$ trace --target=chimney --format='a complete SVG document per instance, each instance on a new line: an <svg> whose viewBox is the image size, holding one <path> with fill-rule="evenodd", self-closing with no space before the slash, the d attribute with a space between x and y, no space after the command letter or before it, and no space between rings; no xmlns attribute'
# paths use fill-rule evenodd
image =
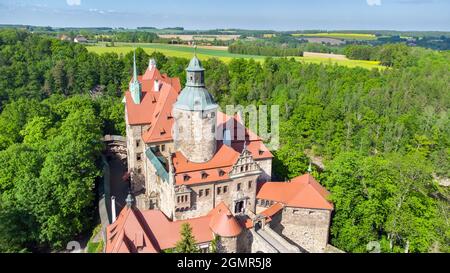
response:
<svg viewBox="0 0 450 273"><path fill-rule="evenodd" d="M116 209L115 196L112 196L111 199L111 208L112 222L110 223L114 223L116 220Z"/></svg>
<svg viewBox="0 0 450 273"><path fill-rule="evenodd" d="M156 79L154 82L154 90L155 92L159 92L160 90L160 84L158 80Z"/></svg>

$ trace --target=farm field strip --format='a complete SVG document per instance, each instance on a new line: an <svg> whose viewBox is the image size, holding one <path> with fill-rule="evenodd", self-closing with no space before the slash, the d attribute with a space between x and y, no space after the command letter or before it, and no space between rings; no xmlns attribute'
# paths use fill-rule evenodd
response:
<svg viewBox="0 0 450 273"><path fill-rule="evenodd" d="M292 36L299 37L317 37L330 38L352 40L376 40L377 38L375 35L371 34L351 33L304 33L306 34L300 33L296 33L298 34L292 34Z"/></svg>
<svg viewBox="0 0 450 273"><path fill-rule="evenodd" d="M193 48L188 46L171 45L163 44L140 44L124 43L113 47L99 46L87 46L88 51L100 54L111 52L114 52L118 54L126 54L137 47L141 47L147 54L151 54L154 52L158 52L171 57L177 57L191 59L193 52ZM375 61L354 60L346 59L339 59L326 56L319 56L321 55L313 56L308 55L303 57L293 57L297 60L302 62L319 64L323 63L328 64L334 64L343 65L349 67L360 67L368 69L376 68L383 69L385 68ZM267 56L262 56L238 54L234 54L222 49L204 48L200 47L196 49L197 55L200 59L217 58L227 63L236 58L253 59L262 62Z"/></svg>

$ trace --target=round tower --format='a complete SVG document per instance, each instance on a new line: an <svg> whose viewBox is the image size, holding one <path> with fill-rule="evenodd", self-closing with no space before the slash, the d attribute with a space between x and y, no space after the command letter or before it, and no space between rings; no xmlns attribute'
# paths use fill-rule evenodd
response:
<svg viewBox="0 0 450 273"><path fill-rule="evenodd" d="M205 87L204 76L204 70L199 59L194 55L187 68L187 78L185 87L181 92L173 108L173 115L175 122L173 134L174 138L175 148L181 152L188 160L199 163L209 161L214 155L216 151L216 140L215 135L218 105L215 102L212 96Z"/></svg>

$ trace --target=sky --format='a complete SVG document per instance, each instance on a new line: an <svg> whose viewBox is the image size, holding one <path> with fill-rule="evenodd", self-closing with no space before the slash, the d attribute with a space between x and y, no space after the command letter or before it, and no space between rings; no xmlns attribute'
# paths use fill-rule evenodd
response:
<svg viewBox="0 0 450 273"><path fill-rule="evenodd" d="M370 30L433 30L450 31L450 0L444 0L260 0L128 0L124 1L96 0L0 0L0 24L17 24L60 27L118 27L133 28L141 26L164 28L165 27L181 27L192 30L199 30L221 28L260 29L269 30L304 30L308 29L333 30L345 29Z"/></svg>

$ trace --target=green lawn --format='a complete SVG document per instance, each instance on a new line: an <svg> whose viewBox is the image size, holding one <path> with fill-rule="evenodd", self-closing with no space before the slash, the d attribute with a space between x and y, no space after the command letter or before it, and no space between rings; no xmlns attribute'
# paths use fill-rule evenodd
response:
<svg viewBox="0 0 450 273"><path fill-rule="evenodd" d="M115 47L106 47L105 44L100 44L92 46L87 46L87 48L90 52L94 52L100 54L108 52L114 52L120 54L125 54L131 51L136 47L142 47L148 55L156 51L163 53L164 55L174 57L191 58L193 54L193 47L185 46L162 44L141 43L137 44L125 43L116 43ZM349 67L360 67L368 69L377 68L383 69L384 67L373 61L351 60L340 60L323 57L295 57L296 60L302 61L308 63L325 63L343 65ZM247 59L251 58L257 61L263 61L266 57L262 56L238 54L234 54L222 49L206 48L199 47L201 48L197 48L197 56L201 59L206 59L215 57L227 63L234 58L243 58Z"/></svg>
<svg viewBox="0 0 450 273"><path fill-rule="evenodd" d="M300 33L296 34L292 34L293 36L300 37L310 37L327 38L331 38L347 40L375 40L377 39L375 35L374 34L370 34L350 33L309 33L305 34Z"/></svg>

